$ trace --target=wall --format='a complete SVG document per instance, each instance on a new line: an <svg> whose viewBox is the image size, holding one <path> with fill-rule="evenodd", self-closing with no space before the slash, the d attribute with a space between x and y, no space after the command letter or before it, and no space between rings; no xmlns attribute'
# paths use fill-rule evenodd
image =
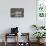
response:
<svg viewBox="0 0 46 46"><path fill-rule="evenodd" d="M0 34L2 34L6 32L10 32L9 28L13 27L17 27L15 26L19 27L19 32L30 32L30 35L32 35L32 31L33 32L30 26L33 24L36 24L36 0L0 0ZM24 17L22 18L11 18L10 15L10 8L24 8Z"/></svg>

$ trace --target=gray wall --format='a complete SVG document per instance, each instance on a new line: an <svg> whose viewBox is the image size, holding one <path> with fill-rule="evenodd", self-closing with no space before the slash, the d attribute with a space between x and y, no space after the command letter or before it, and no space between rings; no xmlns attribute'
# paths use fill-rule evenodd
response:
<svg viewBox="0 0 46 46"><path fill-rule="evenodd" d="M19 32L30 32L31 37L32 36L32 32L33 32L30 26L33 24L36 24L36 0L0 0L0 34L2 34L6 32L10 32L9 31L8 29L12 27L17 27L15 26L19 27ZM24 8L24 18L11 18L10 15L10 8Z"/></svg>

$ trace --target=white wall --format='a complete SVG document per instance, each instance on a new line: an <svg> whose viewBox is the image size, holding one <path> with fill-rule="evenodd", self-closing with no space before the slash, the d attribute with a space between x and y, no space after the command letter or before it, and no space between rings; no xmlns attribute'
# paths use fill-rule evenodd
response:
<svg viewBox="0 0 46 46"><path fill-rule="evenodd" d="M18 26L16 27L19 27L19 31L22 32L30 32L31 35L32 31L30 27L32 24L36 24L36 0L0 0L0 34L4 33L6 31L8 32L9 30L7 31L8 28L14 27ZM10 15L10 8L24 8L24 17L22 18L11 18Z"/></svg>

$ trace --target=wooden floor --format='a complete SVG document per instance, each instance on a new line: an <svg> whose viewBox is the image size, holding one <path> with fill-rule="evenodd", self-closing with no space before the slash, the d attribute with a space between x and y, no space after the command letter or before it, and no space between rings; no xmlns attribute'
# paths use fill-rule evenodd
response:
<svg viewBox="0 0 46 46"><path fill-rule="evenodd" d="M37 43L32 42L31 44L30 42L30 46L37 46ZM7 44L9 45L6 46L15 46L15 43L11 43L13 42ZM4 46L4 45L3 41L2 44L0 41L0 46ZM42 44L44 45L40 45L42 46L46 46L46 43Z"/></svg>

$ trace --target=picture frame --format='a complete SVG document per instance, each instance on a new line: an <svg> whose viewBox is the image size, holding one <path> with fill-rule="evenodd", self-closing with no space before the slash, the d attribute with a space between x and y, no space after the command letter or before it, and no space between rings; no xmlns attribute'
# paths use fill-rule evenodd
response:
<svg viewBox="0 0 46 46"><path fill-rule="evenodd" d="M11 17L24 17L24 8L11 8Z"/></svg>
<svg viewBox="0 0 46 46"><path fill-rule="evenodd" d="M37 6L36 4L37 9L36 7L37 11L37 16L39 16L39 18L46 18L46 0L37 0Z"/></svg>
<svg viewBox="0 0 46 46"><path fill-rule="evenodd" d="M45 22L46 24L46 0L37 0L36 3L36 24L39 25L44 25L42 26L46 25Z"/></svg>

